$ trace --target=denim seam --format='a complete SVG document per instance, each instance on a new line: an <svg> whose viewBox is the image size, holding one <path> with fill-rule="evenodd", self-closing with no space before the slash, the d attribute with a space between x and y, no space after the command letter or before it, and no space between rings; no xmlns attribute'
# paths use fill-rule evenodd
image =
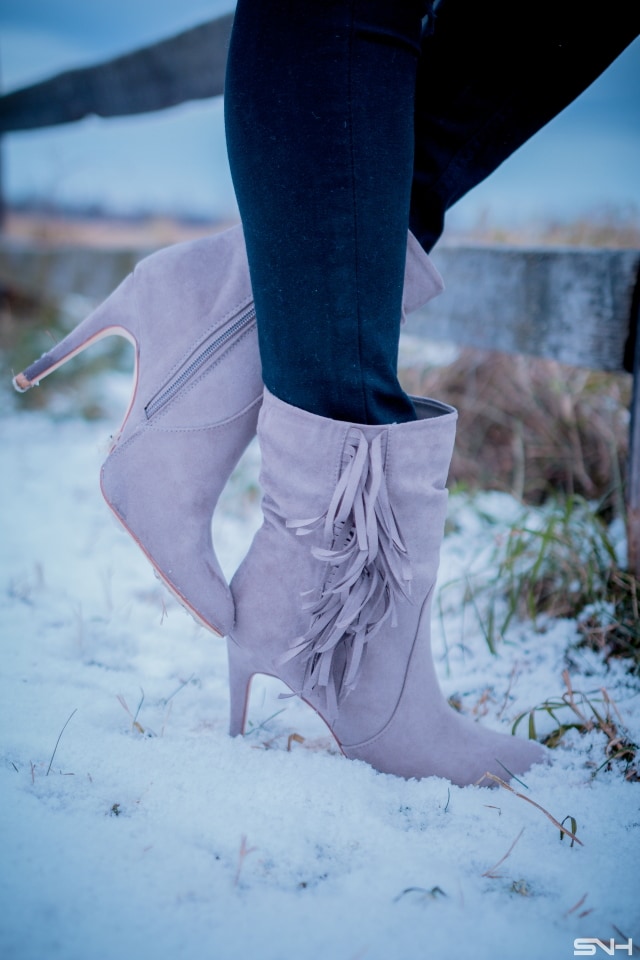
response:
<svg viewBox="0 0 640 960"><path fill-rule="evenodd" d="M362 332L362 323L359 290L359 249L357 199L356 171L353 124L353 93L352 78L354 38L355 0L351 0L349 7L349 18L347 77L348 100L349 144L351 164L351 183L353 214L354 239L355 305L357 317L358 342L359 384L362 400L363 422L368 423L367 392L363 381Z"/></svg>

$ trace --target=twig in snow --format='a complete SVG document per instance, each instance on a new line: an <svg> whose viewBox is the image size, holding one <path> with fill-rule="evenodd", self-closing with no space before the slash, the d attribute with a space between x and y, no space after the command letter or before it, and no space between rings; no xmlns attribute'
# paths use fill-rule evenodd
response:
<svg viewBox="0 0 640 960"><path fill-rule="evenodd" d="M482 874L483 877L495 878L499 878L501 874L496 874L494 871L508 858L522 835L524 831L524 826L507 851L497 863Z"/></svg>
<svg viewBox="0 0 640 960"><path fill-rule="evenodd" d="M142 686L140 689L141 693L141 697L133 719L135 724L137 723L137 719L144 702L145 698L145 694Z"/></svg>
<svg viewBox="0 0 640 960"><path fill-rule="evenodd" d="M122 695L118 693L117 698L119 702L132 721L132 728L134 728L144 736L145 730L140 723L136 719L144 699L144 693L136 712L135 717L131 712L126 701Z"/></svg>
<svg viewBox="0 0 640 960"><path fill-rule="evenodd" d="M438 886L434 886L430 890L420 887L410 887L405 889L398 895L394 898L393 903L397 902L403 898L406 894L416 893L421 894L420 899L425 900L427 899L436 900L439 895L445 897L448 895Z"/></svg>
<svg viewBox="0 0 640 960"><path fill-rule="evenodd" d="M162 701L164 706L167 706L171 700L189 684L193 679L195 675L193 672L188 679L181 682L179 686L174 690L175 691Z"/></svg>
<svg viewBox="0 0 640 960"><path fill-rule="evenodd" d="M527 785L518 777L511 771L497 758L496 759L497 763L505 770L505 772L509 775L510 779L514 779L526 789L529 789Z"/></svg>
<svg viewBox="0 0 640 960"><path fill-rule="evenodd" d="M487 772L481 779L487 778L492 780L518 797L533 805L547 816L554 825L560 830L561 834L565 834L575 842L582 846L584 845L582 841L578 839L576 835L560 824L546 809L536 802L523 794L516 791L508 784L498 776Z"/></svg>
<svg viewBox="0 0 640 960"><path fill-rule="evenodd" d="M305 738L299 734L294 732L288 736L287 743L287 752L291 752L292 745L294 742L302 744L305 742Z"/></svg>
<svg viewBox="0 0 640 960"><path fill-rule="evenodd" d="M628 943L631 939L618 928L617 925L612 923L613 928L620 937ZM640 949L635 943L632 947L633 953L637 954L640 953Z"/></svg>
<svg viewBox="0 0 640 960"><path fill-rule="evenodd" d="M571 815L567 815L563 820L561 825L562 829L560 835L560 839L562 842L564 835L564 824L567 820L571 820L571 827L574 834L577 832L577 822L575 818ZM573 846L574 841L572 840L570 845Z"/></svg>
<svg viewBox="0 0 640 960"><path fill-rule="evenodd" d="M238 860L238 865L234 881L234 886L238 885L242 868L245 860L247 856L258 849L257 847L246 847L246 835L243 834L241 838L241 842Z"/></svg>
<svg viewBox="0 0 640 960"><path fill-rule="evenodd" d="M508 702L512 687L518 674L519 676L518 665L517 663L513 665L510 676L507 690L501 707L497 715L497 719L501 719Z"/></svg>
<svg viewBox="0 0 640 960"><path fill-rule="evenodd" d="M168 613L164 598L161 598L161 610L160 625L164 624L165 619L168 619Z"/></svg>
<svg viewBox="0 0 640 960"><path fill-rule="evenodd" d="M46 774L48 776L60 741L65 729L75 713L78 711L76 707L72 712L65 723L57 739L50 761Z"/></svg>
<svg viewBox="0 0 640 960"><path fill-rule="evenodd" d="M563 918L567 917L582 906L586 899L589 893L586 893L576 902L577 903L563 914Z"/></svg>

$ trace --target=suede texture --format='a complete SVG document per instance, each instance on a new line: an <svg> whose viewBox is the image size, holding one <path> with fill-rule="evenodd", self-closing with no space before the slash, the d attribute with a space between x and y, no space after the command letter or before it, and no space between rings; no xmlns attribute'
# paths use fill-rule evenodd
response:
<svg viewBox="0 0 640 960"><path fill-rule="evenodd" d="M211 520L219 495L230 473L255 431L260 401L256 400L236 416L211 426L176 428L143 424L127 441L117 446L102 468L101 483L104 496L115 514L149 557L161 577L184 604L203 624L221 635L227 632L233 622L234 608L231 593L214 551L211 530Z"/></svg>
<svg viewBox="0 0 640 960"><path fill-rule="evenodd" d="M396 625L386 624L366 646L356 686L343 701L334 717L321 694L304 697L326 720L346 756L364 760L380 771L407 777L443 776L458 784L475 783L487 770L503 777L521 773L544 755L538 744L484 730L456 713L447 703L440 690L432 660L430 645L430 610L444 528L447 497L445 485L452 452L457 414L452 408L433 400L413 399L417 421L376 427L356 426L369 440L382 432L384 451L384 479L393 511L410 560L412 575L410 598L400 603ZM304 604L321 593L328 569L312 552L332 547L322 524L306 536L298 536L286 523L325 515L344 465L345 444L352 425L315 416L283 403L266 391L257 428L262 452L263 524L231 584L237 619L229 640L232 693L232 733L241 727L245 688L253 672L279 676L296 694L301 692L303 668L298 658L283 662L283 657L295 639L308 630L310 615Z"/></svg>
<svg viewBox="0 0 640 960"><path fill-rule="evenodd" d="M161 578L200 622L222 636L229 631L235 617L232 596L214 551L210 525L219 494L254 433L263 389L250 283L241 227L207 239L173 246L141 262L133 274L134 329L138 345L138 380L132 407L117 441L102 468L101 483L103 494L115 514L152 562Z"/></svg>
<svg viewBox="0 0 640 960"><path fill-rule="evenodd" d="M169 247L140 262L133 273L133 292L138 344L138 383L133 405L123 433L124 440L147 419L146 406L178 378L188 365L218 336L251 307L253 299L241 226L237 226L225 232L203 239ZM210 423L228 417L259 397L262 387L259 357L255 347L251 367L245 369L241 378L240 368L229 374L224 388L229 391L230 381L235 371L235 396L223 399L226 408L220 413L218 393L201 395L199 417ZM193 379L185 386L193 388ZM255 336L255 320L251 326Z"/></svg>

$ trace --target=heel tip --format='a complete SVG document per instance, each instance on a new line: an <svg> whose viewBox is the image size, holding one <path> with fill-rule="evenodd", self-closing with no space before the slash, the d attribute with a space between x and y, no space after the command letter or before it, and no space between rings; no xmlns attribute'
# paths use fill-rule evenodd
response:
<svg viewBox="0 0 640 960"><path fill-rule="evenodd" d="M14 387L17 392L23 393L28 391L31 387L35 385L34 382L28 380L24 375L24 373L20 373L13 378L12 382Z"/></svg>

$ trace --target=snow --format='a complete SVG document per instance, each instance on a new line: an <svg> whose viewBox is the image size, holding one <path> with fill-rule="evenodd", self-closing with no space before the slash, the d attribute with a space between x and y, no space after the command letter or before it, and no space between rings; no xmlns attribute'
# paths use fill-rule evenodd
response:
<svg viewBox="0 0 640 960"><path fill-rule="evenodd" d="M2 664L0 686L2 783L0 956L6 960L111 960L115 957L193 960L208 958L379 960L440 958L559 960L573 956L575 937L640 939L640 790L616 768L592 773L605 759L603 734L567 735L549 767L534 768L516 788L556 818L575 817L581 846L563 838L544 812L506 789L457 788L438 778L406 782L341 757L319 718L295 699L279 699L276 681L254 681L248 735L232 740L226 733L228 700L225 644L195 624L153 577L145 558L115 523L100 496L96 478L113 423L8 411L0 422L4 467L0 476ZM597 653L577 650L575 621L514 622L493 657L471 606L461 601L468 572L481 568L488 549L516 518L521 507L506 495L485 494L479 499L453 495L449 507L456 524L443 545L439 602L434 605L434 644L443 688L484 725L508 731L517 714L563 692L562 671L570 667L572 686L598 699L605 685L635 743L640 737L639 687L620 661L608 668ZM228 488L215 527L220 556L229 575L240 561L259 522L256 449L251 447ZM110 387L115 403L120 389L115 375Z"/></svg>

